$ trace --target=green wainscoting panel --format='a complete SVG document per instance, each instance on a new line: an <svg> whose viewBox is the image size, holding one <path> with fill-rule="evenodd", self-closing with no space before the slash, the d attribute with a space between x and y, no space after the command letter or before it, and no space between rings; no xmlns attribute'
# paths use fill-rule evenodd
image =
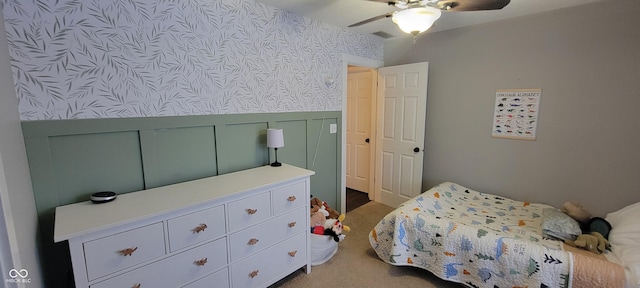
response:
<svg viewBox="0 0 640 288"><path fill-rule="evenodd" d="M300 167L307 167L307 155L308 151L307 136L307 125L308 121L304 120L296 120L292 121L278 121L272 128L279 128L283 129L284 141L284 147L278 149L278 161L284 163ZM271 162L275 161L275 153L271 151L272 158Z"/></svg>
<svg viewBox="0 0 640 288"><path fill-rule="evenodd" d="M55 207L86 200L92 192L106 190L124 193L252 168L268 164L275 160L273 149L266 148L266 129L271 128L283 128L286 146L278 150L278 161L312 170L317 173L311 177L311 194L324 200L332 207L340 207L341 176L341 111L328 111L323 112L302 112L133 118L27 121L22 124L37 210L39 218L40 250L46 287L68 287L72 283L69 253L66 243L53 243L53 232ZM329 124L337 124L337 133L329 133Z"/></svg>
<svg viewBox="0 0 640 288"><path fill-rule="evenodd" d="M217 131L219 132L218 141L220 150L225 152L219 154L218 158L221 165L220 174L228 173L256 167L264 165L268 163L268 151L266 147L266 131L269 127L266 121L261 122L228 124Z"/></svg>
<svg viewBox="0 0 640 288"><path fill-rule="evenodd" d="M146 130L140 131L142 147L145 149L144 154L146 189L192 180L217 175L217 169L215 131L214 126L203 126L201 127L187 127Z"/></svg>
<svg viewBox="0 0 640 288"><path fill-rule="evenodd" d="M45 184L34 184L34 194L36 187L48 186L45 191L40 191L35 195L36 203L39 213L40 235L47 235L53 235L55 207L59 205L83 201L87 201L93 192L108 190L116 192L120 194L144 189L144 183L138 131L124 131L94 134L84 134L53 136L43 141L49 145L44 150L48 154L45 159L44 166L51 170L45 173L50 176L40 180ZM50 236L48 241L43 241L41 246L45 253L45 257L41 257L47 267L53 269L52 274L62 273L67 274L66 270L70 269L70 263L64 259L69 257L65 243L53 243ZM62 279L64 283L58 282L55 287L68 287L69 279ZM37 175L32 172L32 180ZM46 275L47 282L51 276ZM30 160L30 167L34 166ZM55 197L48 196L53 193Z"/></svg>
<svg viewBox="0 0 640 288"><path fill-rule="evenodd" d="M340 161L341 153L340 145L341 141L340 132L332 134L330 132L330 125L339 123L337 118L317 118L310 121L309 132L309 149L310 149L308 169L316 171L311 181L311 194L325 201L331 207L339 208L341 204L339 194L334 191L335 187L339 187L340 179Z"/></svg>
<svg viewBox="0 0 640 288"><path fill-rule="evenodd" d="M138 131L124 131L126 132L57 136L49 138L52 162L58 195L58 200L64 203L71 203L87 201L92 193L100 191L113 191L120 194L141 190L145 188L142 170L142 160Z"/></svg>

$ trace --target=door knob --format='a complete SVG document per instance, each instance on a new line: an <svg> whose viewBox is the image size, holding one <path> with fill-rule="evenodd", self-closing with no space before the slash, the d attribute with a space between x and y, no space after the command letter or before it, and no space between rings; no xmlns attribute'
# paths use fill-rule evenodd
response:
<svg viewBox="0 0 640 288"><path fill-rule="evenodd" d="M417 147L416 147L412 150L417 153L418 152L421 150Z"/></svg>
<svg viewBox="0 0 640 288"><path fill-rule="evenodd" d="M366 143L369 143L370 141L369 137L368 139L367 137L365 140Z"/></svg>

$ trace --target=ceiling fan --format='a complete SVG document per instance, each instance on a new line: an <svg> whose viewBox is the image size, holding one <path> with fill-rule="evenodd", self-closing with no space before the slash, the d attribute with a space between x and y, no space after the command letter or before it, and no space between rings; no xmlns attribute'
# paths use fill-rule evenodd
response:
<svg viewBox="0 0 640 288"><path fill-rule="evenodd" d="M370 1L387 3L388 5L397 7L401 10L391 12L361 21L348 26L349 27L355 27L381 19L391 17L394 22L405 32L413 35L414 37L430 28L433 24L441 15L441 11L450 12L476 11L489 10L498 10L503 8L510 3L510 0L400 0L396 1L380 0L368 0Z"/></svg>

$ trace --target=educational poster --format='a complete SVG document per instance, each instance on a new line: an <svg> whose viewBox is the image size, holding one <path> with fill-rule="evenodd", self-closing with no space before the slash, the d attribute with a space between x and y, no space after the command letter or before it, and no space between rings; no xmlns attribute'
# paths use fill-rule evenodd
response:
<svg viewBox="0 0 640 288"><path fill-rule="evenodd" d="M492 132L492 137L525 140L535 140L536 136L541 89L506 89L496 91L496 95L493 125Z"/></svg>

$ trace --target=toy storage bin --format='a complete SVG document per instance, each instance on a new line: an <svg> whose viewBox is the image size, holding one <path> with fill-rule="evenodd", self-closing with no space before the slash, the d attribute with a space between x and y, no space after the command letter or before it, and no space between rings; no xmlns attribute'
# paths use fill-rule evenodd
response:
<svg viewBox="0 0 640 288"><path fill-rule="evenodd" d="M322 264L329 260L334 256L338 249L338 242L335 241L332 236L326 235L311 234L310 240L311 254L311 265L314 266Z"/></svg>

